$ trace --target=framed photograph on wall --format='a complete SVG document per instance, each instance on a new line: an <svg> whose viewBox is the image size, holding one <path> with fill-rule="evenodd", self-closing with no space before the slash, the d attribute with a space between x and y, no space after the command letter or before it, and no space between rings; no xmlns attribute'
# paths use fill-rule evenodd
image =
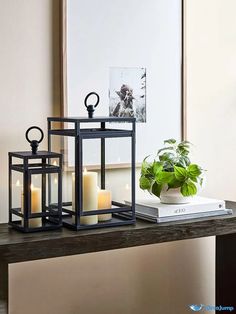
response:
<svg viewBox="0 0 236 314"><path fill-rule="evenodd" d="M135 2L131 0L110 1L106 0L95 1L91 0L63 0L62 11L62 74L63 112L65 116L87 116L84 104L84 98L89 92L94 91L100 95L100 103L96 110L96 116L135 116L137 120L136 153L137 164L142 162L143 158L147 155L156 153L156 149L161 145L164 139L170 138L183 139L185 130L184 77L184 0L151 0L147 3ZM113 156L112 152L117 152L118 142L115 147L110 147L110 154L107 163L110 167L126 167L131 153L123 148L118 159ZM88 165L96 166L97 162L88 147L87 158ZM70 155L72 146L66 142L64 149ZM70 156L67 161L70 167Z"/></svg>
<svg viewBox="0 0 236 314"><path fill-rule="evenodd" d="M146 68L134 68L112 67L109 71L109 116L114 117L135 117L137 123L146 122Z"/></svg>

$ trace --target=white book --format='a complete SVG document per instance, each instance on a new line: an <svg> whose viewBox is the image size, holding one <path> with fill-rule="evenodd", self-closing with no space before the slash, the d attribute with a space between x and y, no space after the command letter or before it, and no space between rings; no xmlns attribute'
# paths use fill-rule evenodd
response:
<svg viewBox="0 0 236 314"><path fill-rule="evenodd" d="M141 219L144 220L157 223L161 223L178 221L201 218L205 218L219 216L231 215L233 213L232 209L222 209L224 210L219 210L204 212L191 214L175 215L176 216L160 217L161 218L154 216L146 215L142 213L138 212L136 216Z"/></svg>
<svg viewBox="0 0 236 314"><path fill-rule="evenodd" d="M190 203L184 204L166 204L160 203L159 199L154 199L138 200L136 203L136 214L140 213L146 215L154 216L158 218L182 215L196 214L201 213L205 213L213 211L221 211L225 209L225 201L221 200L201 197L195 196Z"/></svg>

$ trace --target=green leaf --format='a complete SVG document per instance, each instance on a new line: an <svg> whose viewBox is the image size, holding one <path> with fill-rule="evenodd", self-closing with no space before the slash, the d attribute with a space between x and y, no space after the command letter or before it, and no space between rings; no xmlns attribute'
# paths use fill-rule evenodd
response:
<svg viewBox="0 0 236 314"><path fill-rule="evenodd" d="M141 170L141 174L144 175L146 174L147 170L150 165L151 164L146 161L146 159L150 156L145 157L145 158L142 163Z"/></svg>
<svg viewBox="0 0 236 314"><path fill-rule="evenodd" d="M193 145L190 141L185 140L180 143Z"/></svg>
<svg viewBox="0 0 236 314"><path fill-rule="evenodd" d="M157 195L155 196L160 197L160 195L163 185L161 184L156 183L158 182L154 182L153 186L152 184L152 188L151 190L152 194Z"/></svg>
<svg viewBox="0 0 236 314"><path fill-rule="evenodd" d="M160 161L165 161L174 162L175 156L172 152L167 152L163 153L163 154L159 156Z"/></svg>
<svg viewBox="0 0 236 314"><path fill-rule="evenodd" d="M185 161L184 156L180 156L177 162L176 161L176 166L184 168L186 168L186 164Z"/></svg>
<svg viewBox="0 0 236 314"><path fill-rule="evenodd" d="M182 155L183 156L187 156L189 153L191 143L188 141L183 141L179 143L176 150L178 154Z"/></svg>
<svg viewBox="0 0 236 314"><path fill-rule="evenodd" d="M176 140L172 138L172 139L165 140L164 143L165 144L175 144L176 142Z"/></svg>
<svg viewBox="0 0 236 314"><path fill-rule="evenodd" d="M188 157L183 155L181 155L177 160L175 164L175 165L180 167L187 168L187 167L190 163L190 161Z"/></svg>
<svg viewBox="0 0 236 314"><path fill-rule="evenodd" d="M179 143L178 146L179 148L183 147L181 148L185 148L189 149L192 144L190 143L192 142L187 141L183 141Z"/></svg>
<svg viewBox="0 0 236 314"><path fill-rule="evenodd" d="M189 178L192 178L190 179L198 177L202 172L199 166L195 164L190 164L187 169L188 174Z"/></svg>
<svg viewBox="0 0 236 314"><path fill-rule="evenodd" d="M182 186L183 182L179 181L175 178L173 180L168 183L168 188L178 188Z"/></svg>
<svg viewBox="0 0 236 314"><path fill-rule="evenodd" d="M163 164L163 171L170 172L174 172L174 165L170 162L165 161Z"/></svg>
<svg viewBox="0 0 236 314"><path fill-rule="evenodd" d="M177 180L182 182L186 180L187 176L187 171L186 169L182 167L174 166L174 173Z"/></svg>
<svg viewBox="0 0 236 314"><path fill-rule="evenodd" d="M169 147L165 147L158 150L157 155L158 155L163 151L170 150L174 150L174 147L170 146Z"/></svg>
<svg viewBox="0 0 236 314"><path fill-rule="evenodd" d="M159 172L156 176L156 179L157 183L162 184L171 182L173 180L174 174L173 172L168 172L163 171Z"/></svg>
<svg viewBox="0 0 236 314"><path fill-rule="evenodd" d="M151 180L150 180L144 176L141 176L139 182L140 188L143 190L149 190L151 187Z"/></svg>
<svg viewBox="0 0 236 314"><path fill-rule="evenodd" d="M195 184L193 182L189 180L189 181L184 182L184 183L181 188L181 192L183 196L192 196L196 194L197 192L197 188Z"/></svg>
<svg viewBox="0 0 236 314"><path fill-rule="evenodd" d="M187 156L189 153L189 149L188 149L185 147L178 147L177 149L177 153L181 155L182 156Z"/></svg>
<svg viewBox="0 0 236 314"><path fill-rule="evenodd" d="M181 156L181 158L183 158L185 162L186 166L189 166L191 162L190 161L189 157L185 155L186 156Z"/></svg>
<svg viewBox="0 0 236 314"><path fill-rule="evenodd" d="M198 183L198 178L194 177L190 179L192 180L192 181L196 183Z"/></svg>
<svg viewBox="0 0 236 314"><path fill-rule="evenodd" d="M163 167L162 163L158 161L155 161L155 159L152 166L153 168L153 174L156 175L161 171L162 171Z"/></svg>

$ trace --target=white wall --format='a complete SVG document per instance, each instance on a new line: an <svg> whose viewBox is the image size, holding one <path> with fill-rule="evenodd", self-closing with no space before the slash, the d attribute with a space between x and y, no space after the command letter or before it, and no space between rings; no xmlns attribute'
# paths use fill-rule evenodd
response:
<svg viewBox="0 0 236 314"><path fill-rule="evenodd" d="M0 145L1 149L0 160L1 169L0 184L0 202L1 206L0 217L1 222L7 220L7 199L8 195L7 190L7 155L8 151L15 151L25 149L29 147L24 137L25 132L28 127L35 124L46 129L46 116L52 113L53 92L52 52L52 39L51 26L52 22L51 7L51 3L47 0L38 1L16 0L12 1L4 0L0 0L0 29L1 37L0 54L0 84L1 88L0 97L1 118L0 129Z"/></svg>
<svg viewBox="0 0 236 314"><path fill-rule="evenodd" d="M195 150L196 158L207 170L207 185L204 193L210 196L233 200L236 200L235 175L236 174L235 161L236 135L236 33L236 22L235 18L236 4L235 0L189 0L187 4L187 93L188 114L187 116L188 126L188 137L195 145Z"/></svg>
<svg viewBox="0 0 236 314"><path fill-rule="evenodd" d="M78 313L83 314L111 313L123 306L122 313L139 314L148 313L180 314L189 313L187 306L191 303L214 304L214 238L209 238L129 249L11 265L10 270L10 314L42 313L71 314ZM59 99L58 78L58 36L56 15L58 11L58 2L49 0L0 0L0 84L1 88L0 97L1 120L0 129L0 205L0 221L7 221L7 151L28 148L23 136L26 128L34 123L46 129L46 117L58 108ZM235 24L233 16L236 4L233 0L188 0L187 12L188 16L188 131L189 137L196 145L197 159L203 163L208 170L208 186L205 193L214 196L234 198L233 168L223 166L226 162L233 165L234 159L233 153L234 129L234 99L235 59L231 52L235 49ZM86 294L90 291L94 295L92 299ZM221 181L227 177L227 186ZM120 172L119 176L125 176L125 172ZM43 295L46 299L45 303L41 301ZM92 309L89 313L86 304ZM221 152L223 144L225 152ZM109 295L105 299L105 291Z"/></svg>

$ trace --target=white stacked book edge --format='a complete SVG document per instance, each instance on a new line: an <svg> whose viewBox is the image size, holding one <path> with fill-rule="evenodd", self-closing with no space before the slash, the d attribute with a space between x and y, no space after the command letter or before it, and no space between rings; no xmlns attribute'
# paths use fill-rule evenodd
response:
<svg viewBox="0 0 236 314"><path fill-rule="evenodd" d="M197 197L196 195L190 203L184 204L164 204L159 201L155 198L151 199L139 200L136 203L136 207L135 209L136 213L136 217L142 219L154 222L164 222L180 220L206 217L223 215L232 214L232 210L225 208L225 201L221 200L202 197ZM125 203L130 203L129 201Z"/></svg>

